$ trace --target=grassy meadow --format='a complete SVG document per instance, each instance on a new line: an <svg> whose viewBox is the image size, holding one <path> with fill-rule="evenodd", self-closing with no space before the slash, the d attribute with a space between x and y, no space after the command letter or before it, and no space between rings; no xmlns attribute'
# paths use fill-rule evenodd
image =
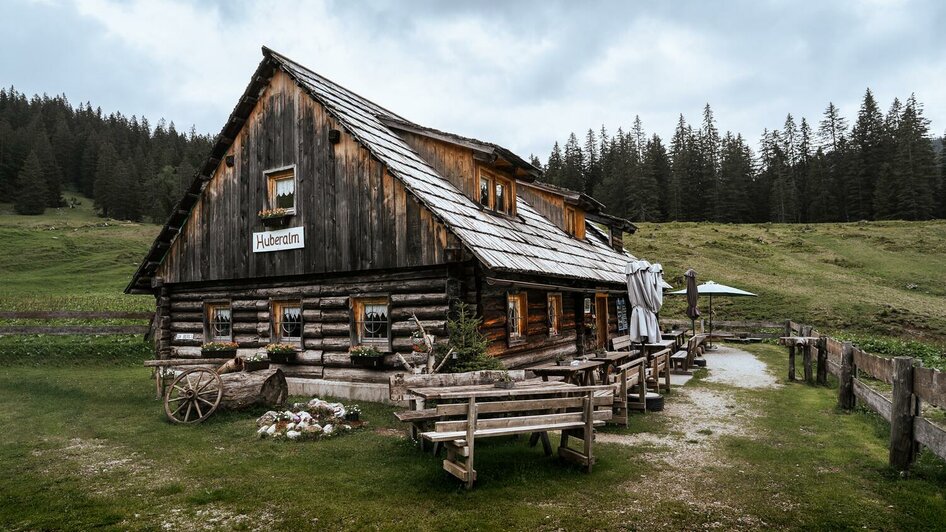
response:
<svg viewBox="0 0 946 532"><path fill-rule="evenodd" d="M710 397L721 402L711 421L697 431L676 425L665 414L634 415L629 428L606 427L594 449L599 460L591 475L547 457L521 439L496 439L477 444L478 486L469 493L441 470L440 459L419 452L405 437L389 406L361 403L368 426L353 433L316 442L280 442L255 438L256 411L218 414L196 428L169 425L154 394L148 370L140 366L150 347L138 337L0 337L0 424L8 429L0 432L0 530L104 529L108 530L253 529L531 530L828 529L916 530L946 528L946 464L925 452L909 475L901 477L887 467L887 425L865 409L846 414L836 408L836 390L783 381L784 349L764 344L747 346L780 383L775 389L746 389L705 380L705 372L668 395L668 407L686 413L693 398ZM813 226L679 224L645 225L626 241L634 255L664 263L669 282L682 287L682 271L693 266L704 280L714 280L759 292L760 298L717 301L718 318L792 319L874 339L917 338L939 350L945 341L946 222L817 225ZM0 204L0 310L150 310L153 299L120 294L159 227L152 225L107 221L94 217L87 198L81 207L34 217L13 216L8 205ZM682 300L668 299L664 317L682 317Z"/></svg>

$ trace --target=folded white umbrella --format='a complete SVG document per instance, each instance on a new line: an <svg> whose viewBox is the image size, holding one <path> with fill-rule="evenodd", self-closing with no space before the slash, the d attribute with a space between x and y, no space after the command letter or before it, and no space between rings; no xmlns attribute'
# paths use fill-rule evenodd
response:
<svg viewBox="0 0 946 532"><path fill-rule="evenodd" d="M662 267L658 264L651 264L644 260L637 260L629 263L626 268L629 303L633 306L629 326L629 334L632 341L640 342L655 341L660 338L659 326L656 315L662 307L663 291Z"/></svg>

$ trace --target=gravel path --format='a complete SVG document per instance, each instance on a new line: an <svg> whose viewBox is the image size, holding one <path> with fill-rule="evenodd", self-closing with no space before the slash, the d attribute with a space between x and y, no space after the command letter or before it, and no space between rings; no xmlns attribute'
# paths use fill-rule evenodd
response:
<svg viewBox="0 0 946 532"><path fill-rule="evenodd" d="M710 376L704 379L708 382L716 382L744 388L773 388L778 386L776 378L769 373L766 366L752 354L737 348L721 345L716 349L707 352L704 356L707 361L707 367L710 371Z"/></svg>

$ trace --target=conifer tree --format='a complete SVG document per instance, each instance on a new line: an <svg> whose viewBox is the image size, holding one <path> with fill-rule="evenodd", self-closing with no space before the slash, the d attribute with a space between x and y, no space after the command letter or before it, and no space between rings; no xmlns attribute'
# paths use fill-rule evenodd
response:
<svg viewBox="0 0 946 532"><path fill-rule="evenodd" d="M672 221L689 219L686 212L686 199L690 169L691 133L682 114L680 114L678 121L670 146L671 174L668 188L667 211L667 219Z"/></svg>
<svg viewBox="0 0 946 532"><path fill-rule="evenodd" d="M31 152L19 173L17 181L14 209L16 213L26 215L38 215L43 213L46 207L47 193L43 171L39 158L35 152Z"/></svg>
<svg viewBox="0 0 946 532"><path fill-rule="evenodd" d="M564 161L561 149L558 142L556 141L547 162L545 170L545 178L549 183L557 185L562 185L562 174L564 166Z"/></svg>

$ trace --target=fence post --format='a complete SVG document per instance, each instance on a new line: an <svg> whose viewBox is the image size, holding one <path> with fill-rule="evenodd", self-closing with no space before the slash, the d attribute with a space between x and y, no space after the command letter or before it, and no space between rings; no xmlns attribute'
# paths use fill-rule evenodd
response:
<svg viewBox="0 0 946 532"><path fill-rule="evenodd" d="M891 466L900 471L907 470L914 457L914 437L913 433L914 411L912 402L913 396L913 359L909 357L895 357L893 361L893 400L891 412L891 424L889 462Z"/></svg>
<svg viewBox="0 0 946 532"><path fill-rule="evenodd" d="M793 343L788 346L789 354L789 358L788 377L789 381L795 381L795 363L796 347Z"/></svg>
<svg viewBox="0 0 946 532"><path fill-rule="evenodd" d="M827 385L827 339L825 336L821 336L818 341L817 346L817 383L821 385Z"/></svg>
<svg viewBox="0 0 946 532"><path fill-rule="evenodd" d="M855 398L853 388L854 371L853 346L851 342L844 342L842 350L839 389L839 399L838 397L839 406L843 409L850 410L854 408L855 404Z"/></svg>
<svg viewBox="0 0 946 532"><path fill-rule="evenodd" d="M784 337L788 337L792 336L792 328L791 324L792 324L791 320L787 320L786 319L785 324Z"/></svg>
<svg viewBox="0 0 946 532"><path fill-rule="evenodd" d="M803 363L804 379L807 384L813 384L812 363L812 349L810 344L807 340L803 347Z"/></svg>

